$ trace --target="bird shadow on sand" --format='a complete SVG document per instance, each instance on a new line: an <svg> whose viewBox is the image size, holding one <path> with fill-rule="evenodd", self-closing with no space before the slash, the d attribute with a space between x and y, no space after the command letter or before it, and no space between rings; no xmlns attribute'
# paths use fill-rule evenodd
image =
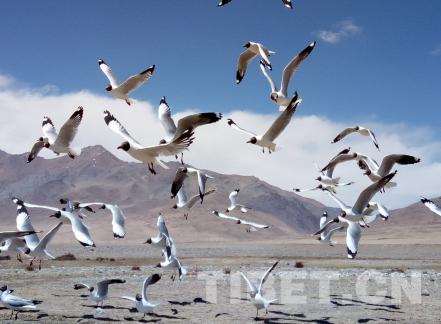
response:
<svg viewBox="0 0 441 324"><path fill-rule="evenodd" d="M292 314L280 311L269 311L269 313L283 316L292 317L302 318L306 318L306 316L302 313L298 313Z"/></svg>
<svg viewBox="0 0 441 324"><path fill-rule="evenodd" d="M260 318L254 318L254 321L259 322L261 322L271 324L286 323L286 321L291 319L284 317L270 317L262 318L258 317ZM318 319L298 319L300 318L295 319L296 322L303 323L327 324L333 324L333 322L328 321L329 317L324 317L326 318ZM293 320L292 317L291 320Z"/></svg>
<svg viewBox="0 0 441 324"><path fill-rule="evenodd" d="M398 311L400 310L400 306L392 304L385 305L379 304L370 303L359 300L340 297L341 296L333 296L334 300L331 300L331 303L337 306L361 306L359 305L377 307L374 309L370 309L372 310L376 310L390 312L399 313L403 313L402 311ZM338 302L337 300L344 302L342 303ZM391 297L388 299L392 299Z"/></svg>
<svg viewBox="0 0 441 324"><path fill-rule="evenodd" d="M372 321L377 322L390 322L390 321L394 322L398 321L397 319L383 318L374 319L372 318L363 318L358 320L358 323L368 323Z"/></svg>
<svg viewBox="0 0 441 324"><path fill-rule="evenodd" d="M75 319L79 320L77 322L81 321L82 320L93 320L99 322L121 322L121 321L117 319L113 319L108 317L104 317L98 316L100 317L95 317L95 315L91 315L75 316L67 316L63 315L62 317L66 319Z"/></svg>
<svg viewBox="0 0 441 324"><path fill-rule="evenodd" d="M149 314L148 314L145 316L150 318L144 318L138 319L138 320L132 317L125 317L124 320L127 321L135 321L143 323L150 323L159 322L163 319L176 320L185 320L188 318L173 316L164 314L160 314L153 313Z"/></svg>
<svg viewBox="0 0 441 324"><path fill-rule="evenodd" d="M131 311L131 308L125 307L121 307L109 305L103 305L105 306L101 306L98 308L105 309L112 309L127 310ZM95 305L88 305L82 304L84 305L80 305L83 307L96 309L98 307Z"/></svg>
<svg viewBox="0 0 441 324"><path fill-rule="evenodd" d="M172 305L187 306L191 305L192 303L197 304L211 304L211 303L207 301L200 297L195 297L193 301L177 301L169 300L168 303Z"/></svg>

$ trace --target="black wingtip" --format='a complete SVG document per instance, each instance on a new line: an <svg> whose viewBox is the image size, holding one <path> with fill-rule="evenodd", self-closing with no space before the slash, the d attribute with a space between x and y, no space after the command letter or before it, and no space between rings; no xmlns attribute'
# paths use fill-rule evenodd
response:
<svg viewBox="0 0 441 324"><path fill-rule="evenodd" d="M423 204L427 203L431 203L432 201L424 197L421 197L420 200Z"/></svg>
<svg viewBox="0 0 441 324"><path fill-rule="evenodd" d="M230 125L230 126L236 123L231 119L229 117L227 120L228 125Z"/></svg>
<svg viewBox="0 0 441 324"><path fill-rule="evenodd" d="M105 110L104 113L104 120L107 125L109 125L110 122L115 119L111 113L107 110Z"/></svg>
<svg viewBox="0 0 441 324"><path fill-rule="evenodd" d="M99 65L105 64L105 61L104 60L100 58L98 61Z"/></svg>

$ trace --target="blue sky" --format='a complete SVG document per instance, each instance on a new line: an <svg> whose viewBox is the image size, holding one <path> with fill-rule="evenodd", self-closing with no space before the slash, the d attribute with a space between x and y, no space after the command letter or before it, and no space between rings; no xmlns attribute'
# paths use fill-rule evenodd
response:
<svg viewBox="0 0 441 324"><path fill-rule="evenodd" d="M176 111L191 108L222 111L246 109L262 112L274 112L274 107L269 98L269 87L258 69L257 61L250 68L242 84L238 86L234 83L236 61L244 43L249 40L261 42L278 53L273 56L273 78L279 82L282 68L300 50L313 40L317 40L317 47L295 76L289 90L298 90L304 99L300 114L315 114L339 121L378 120L385 122L396 121L419 126L431 126L440 137L441 131L437 130L440 116L441 54L436 50L441 44L441 0L412 1L392 0L362 1L298 0L294 11L286 10L278 0L236 0L222 8L216 8L217 0L150 1L13 1L2 3L0 18L3 44L1 53L0 74L6 74L31 87L41 87L48 84L56 86L61 93L86 89L101 94L107 82L96 61L102 56L121 80L153 64L157 65L156 73L149 83L134 93L134 98L157 103L164 94ZM343 21L350 21L359 31L348 35L335 44L327 43L317 36L322 30L338 32Z"/></svg>

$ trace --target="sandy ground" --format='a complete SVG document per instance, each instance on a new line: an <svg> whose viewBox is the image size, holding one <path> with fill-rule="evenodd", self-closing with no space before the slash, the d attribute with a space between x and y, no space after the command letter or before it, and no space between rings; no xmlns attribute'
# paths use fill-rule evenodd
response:
<svg viewBox="0 0 441 324"><path fill-rule="evenodd" d="M439 245L394 245L364 244L357 260L345 260L345 247L341 245L333 247L317 244L280 243L276 244L199 244L180 244L177 251L190 274L181 281L170 279L170 273L154 267L160 260L160 252L143 245L122 246L121 244L105 246L93 251L61 245L52 247L51 251L58 256L70 250L78 259L74 261L44 261L42 270L26 271L23 265L14 260L0 262L0 284L7 284L19 296L43 301L39 306L39 312L19 314L18 322L38 321L48 323L62 322L103 323L131 321L172 323L176 322L193 323L238 323L255 322L256 310L247 299L246 286L237 271L243 271L256 281L275 260L281 261L264 287L265 295L279 300L269 308L269 313L260 312L258 322L273 323L383 323L387 322L428 323L439 323L441 319L441 256ZM96 313L95 304L81 295L87 291L77 291L72 288L75 283L81 282L92 284L104 278L119 278L127 280L126 284L112 286L101 314ZM140 291L144 277L157 272L162 274L161 280L148 289L151 302L159 304L154 315L148 315L142 320L142 315L133 311L131 302L116 298L123 295L133 296ZM8 322L10 311L0 307L0 321ZM294 265L300 261L304 267L298 268ZM132 266L139 266L141 270L133 270Z"/></svg>

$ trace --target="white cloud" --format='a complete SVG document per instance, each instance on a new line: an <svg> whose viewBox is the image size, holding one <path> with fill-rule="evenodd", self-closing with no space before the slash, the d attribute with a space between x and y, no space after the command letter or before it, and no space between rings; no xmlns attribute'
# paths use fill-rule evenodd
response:
<svg viewBox="0 0 441 324"><path fill-rule="evenodd" d="M416 201L420 195L434 196L439 195L441 167L441 142L433 138L431 130L427 128L417 128L404 124L388 125L380 123L368 123L364 125L374 128L380 144L381 152L377 151L368 138L352 135L337 144L329 144L337 133L345 127L363 121L349 121L343 124L318 116L295 117L277 142L283 148L272 154L263 154L259 148L245 143L248 139L245 135L235 131L227 125L226 118L233 118L239 125L258 133L264 132L278 113L275 107L274 114L265 115L249 111L235 111L227 114L221 122L198 129L196 133L196 140L184 157L187 162L201 168L229 174L253 175L272 184L287 190L297 187L308 187L316 185L313 179L317 176L313 163L324 165L329 158L344 147L351 146L354 150L371 155L379 161L384 154L397 153L405 153L415 155L423 159L419 165L400 167L396 179L399 184L396 188L374 198L392 207L400 207ZM130 160L127 154L115 149L123 140L107 128L103 120L103 110L108 109L114 114L136 139L146 145L156 144L164 133L157 119L156 111L157 105L138 101L132 107L128 107L123 101L110 98L105 94L99 95L84 91L73 93L61 94L29 89L7 89L0 89L0 107L4 117L0 123L0 137L1 149L11 153L21 153L29 151L34 142L41 134L40 124L44 115L50 116L58 129L79 104L85 107L84 119L75 142L79 147L101 144L121 159ZM348 163L335 171L345 181L353 180L357 183L351 187L342 188L339 192L341 198L349 204L354 202L359 192L370 183L354 163ZM333 207L333 203L324 193L314 192L307 195ZM173 110L173 96L168 96L169 101ZM50 151L43 156L55 157ZM179 112L178 117L191 112Z"/></svg>
<svg viewBox="0 0 441 324"><path fill-rule="evenodd" d="M335 25L335 28L332 30L322 30L317 33L317 36L324 41L332 44L336 44L342 40L358 34L362 31L361 27L356 25L352 20L348 19L349 20L344 20Z"/></svg>
<svg viewBox="0 0 441 324"><path fill-rule="evenodd" d="M435 56L441 55L441 44L438 44L430 53Z"/></svg>

